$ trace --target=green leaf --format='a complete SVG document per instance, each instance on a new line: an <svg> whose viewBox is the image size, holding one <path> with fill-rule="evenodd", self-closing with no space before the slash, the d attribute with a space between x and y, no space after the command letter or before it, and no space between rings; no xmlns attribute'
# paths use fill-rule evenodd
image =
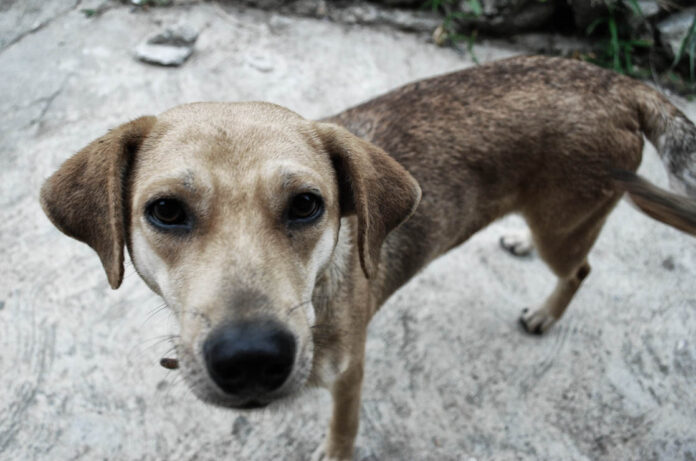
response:
<svg viewBox="0 0 696 461"><path fill-rule="evenodd" d="M605 22L607 22L608 19L606 17L602 17L602 18L595 19L586 29L586 35L590 35L593 33L597 26Z"/></svg>
<svg viewBox="0 0 696 461"><path fill-rule="evenodd" d="M620 72L622 71L620 60L620 46L617 26L613 16L609 18L608 24L611 38L610 42L611 50L611 54L613 58L613 67L615 71Z"/></svg>
<svg viewBox="0 0 696 461"><path fill-rule="evenodd" d="M644 17L644 15L640 6L637 2L637 0L628 0L630 5L632 8L634 13L638 16L642 18Z"/></svg>
<svg viewBox="0 0 696 461"><path fill-rule="evenodd" d="M431 8L432 12L437 12L441 3L441 0L427 0L423 5L424 8Z"/></svg>
<svg viewBox="0 0 696 461"><path fill-rule="evenodd" d="M689 54L690 79L693 84L696 80L696 74L695 70L696 60L696 38L690 42L691 44Z"/></svg>
<svg viewBox="0 0 696 461"><path fill-rule="evenodd" d="M467 48L475 64L479 65L480 63L476 55L474 50L474 46L477 34L477 32L473 31L469 37L467 43Z"/></svg>
<svg viewBox="0 0 696 461"><path fill-rule="evenodd" d="M481 4L479 0L469 0L469 5L473 13L476 17L480 16L482 13L482 8Z"/></svg>
<svg viewBox="0 0 696 461"><path fill-rule="evenodd" d="M695 15L687 33L680 45L680 48L678 52L675 56L674 62L672 63L672 67L675 67L681 60L685 51L687 46L692 40L696 42L696 15ZM691 54L693 57L693 51Z"/></svg>
<svg viewBox="0 0 696 461"><path fill-rule="evenodd" d="M633 46L640 47L644 47L648 48L653 46L653 42L649 40L637 39L639 40L629 40L625 42Z"/></svg>
<svg viewBox="0 0 696 461"><path fill-rule="evenodd" d="M448 14L447 18L451 20L452 19L474 19L478 16L477 15L467 12L453 12L449 14Z"/></svg>

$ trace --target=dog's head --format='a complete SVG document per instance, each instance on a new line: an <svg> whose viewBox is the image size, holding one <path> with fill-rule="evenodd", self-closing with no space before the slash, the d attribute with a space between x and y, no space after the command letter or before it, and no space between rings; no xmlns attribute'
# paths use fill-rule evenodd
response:
<svg viewBox="0 0 696 461"><path fill-rule="evenodd" d="M204 400L235 408L262 406L298 391L312 377L315 346L311 330L316 317L312 300L317 281L332 262L342 216L357 215L356 242L365 277L375 275L382 243L388 233L411 215L421 196L416 181L382 150L335 125L308 121L281 107L263 103L201 103L177 107L156 117L144 117L116 128L95 141L67 161L44 185L40 196L46 214L61 231L91 246L99 255L111 286L117 289L123 277L123 247L127 246L136 269L147 284L176 312L181 328L178 350L180 366L195 393Z"/></svg>

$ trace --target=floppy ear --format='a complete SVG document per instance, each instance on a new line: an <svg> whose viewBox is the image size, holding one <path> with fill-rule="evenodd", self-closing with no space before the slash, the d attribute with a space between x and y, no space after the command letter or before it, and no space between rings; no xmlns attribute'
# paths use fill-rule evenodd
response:
<svg viewBox="0 0 696 461"><path fill-rule="evenodd" d="M362 268L367 278L375 275L379 260L382 243L388 234L411 216L420 202L421 194L420 186L407 170L380 148L352 134L344 128L328 123L316 123L316 130L326 150L329 154L337 174L341 211L342 216L356 214L358 223L357 235L359 255Z"/></svg>
<svg viewBox="0 0 696 461"><path fill-rule="evenodd" d="M124 202L126 176L131 162L156 120L154 116L146 116L120 126L90 144L65 162L42 186L40 199L43 210L55 226L65 234L87 244L95 250L100 258L110 285L114 290L120 286L123 276L123 255L125 227Z"/></svg>

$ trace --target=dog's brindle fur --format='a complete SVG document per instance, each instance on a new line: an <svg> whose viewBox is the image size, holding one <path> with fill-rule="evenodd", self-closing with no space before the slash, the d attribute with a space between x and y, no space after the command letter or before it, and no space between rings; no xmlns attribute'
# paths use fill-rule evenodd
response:
<svg viewBox="0 0 696 461"><path fill-rule="evenodd" d="M514 211L524 215L540 255L559 279L554 290L536 311L522 313L521 323L531 332L543 332L559 319L590 269L586 258L607 216L626 189L644 203L660 202L654 217L693 232L693 202L682 203L681 215L673 220L676 198L642 186L633 173L641 162L644 132L657 147L677 188L691 197L696 196L696 128L660 94L639 83L585 63L551 58L515 58L411 84L318 123L308 121L281 107L262 103L187 105L125 124L97 140L70 159L44 185L41 201L48 216L64 233L90 244L99 254L112 287L119 287L123 274L123 248L126 244L140 276L176 311L182 327L177 351L182 371L198 397L228 407L244 406L239 397L226 395L208 378L201 356L201 343L213 327L232 320L273 318L295 334L298 350L292 375L278 391L257 398L265 404L296 393L308 385L326 386L332 391L334 406L330 428L319 456L328 459L350 459L358 426L366 328L371 317L391 294L435 258L453 248L496 219ZM153 230L143 216L148 201L163 196L180 198L195 218L192 230L183 236ZM326 212L315 224L292 228L281 218L292 195L310 190L322 196Z"/></svg>

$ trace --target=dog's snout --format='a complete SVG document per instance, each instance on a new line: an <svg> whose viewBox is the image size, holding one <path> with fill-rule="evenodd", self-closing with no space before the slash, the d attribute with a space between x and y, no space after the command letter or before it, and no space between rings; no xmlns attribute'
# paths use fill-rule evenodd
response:
<svg viewBox="0 0 696 461"><path fill-rule="evenodd" d="M205 341L203 347L204 358L211 378L225 393L233 395L270 392L281 387L291 373L294 361L296 345L293 335L281 326L272 322L245 322L222 326L213 331Z"/></svg>

